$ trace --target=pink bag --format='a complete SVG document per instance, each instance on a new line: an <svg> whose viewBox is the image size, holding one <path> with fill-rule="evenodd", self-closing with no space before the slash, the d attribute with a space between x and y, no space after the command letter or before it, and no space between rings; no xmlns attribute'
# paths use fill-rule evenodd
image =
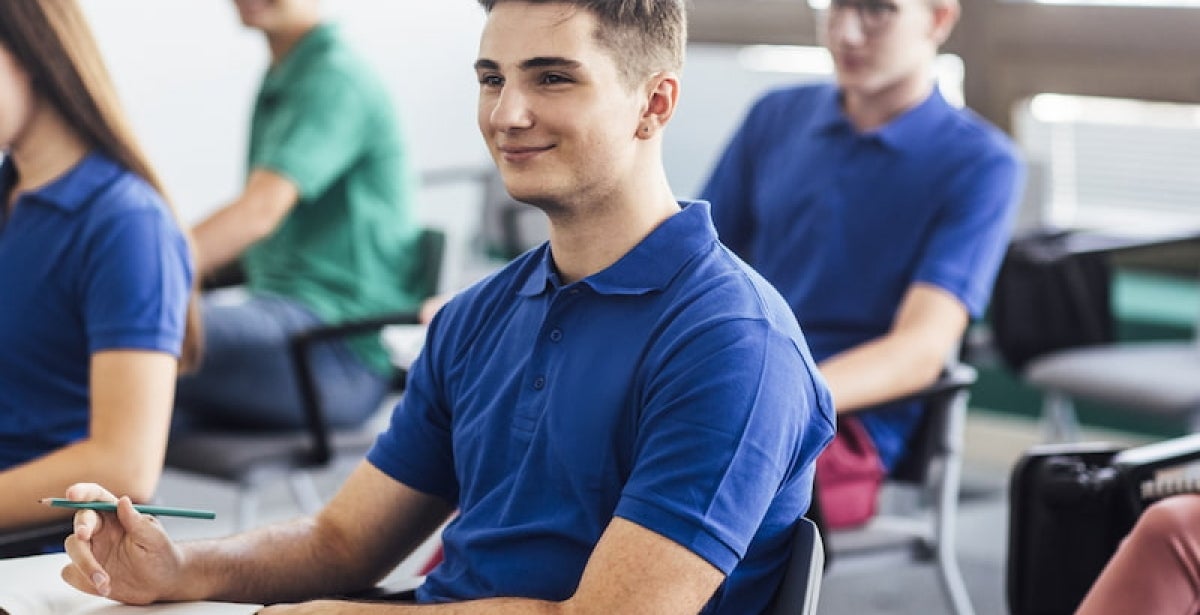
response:
<svg viewBox="0 0 1200 615"><path fill-rule="evenodd" d="M837 422L837 432L835 438L818 458L816 464L816 494L824 521L830 529L842 529L863 525L875 515L878 495L885 473L877 451L868 433L856 417L838 417Z"/></svg>

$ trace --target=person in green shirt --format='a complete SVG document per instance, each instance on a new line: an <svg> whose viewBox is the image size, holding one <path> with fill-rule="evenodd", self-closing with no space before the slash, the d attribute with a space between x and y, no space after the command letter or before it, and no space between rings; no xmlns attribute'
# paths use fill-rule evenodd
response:
<svg viewBox="0 0 1200 615"><path fill-rule="evenodd" d="M305 421L286 341L296 332L318 324L385 312L420 309L421 300L403 282L413 278L415 227L411 212L417 182L385 87L361 59L348 48L333 25L323 23L318 0L234 0L243 24L264 33L272 59L254 105L249 143L248 174L243 193L193 227L198 272L204 277L237 260L246 274L246 295L236 301L210 293L203 303L206 355L198 373L179 379L176 401L179 426L210 425L264 428L298 427ZM318 390L335 426L359 423L377 408L387 390L390 369L385 351L374 337L324 345L314 353Z"/></svg>

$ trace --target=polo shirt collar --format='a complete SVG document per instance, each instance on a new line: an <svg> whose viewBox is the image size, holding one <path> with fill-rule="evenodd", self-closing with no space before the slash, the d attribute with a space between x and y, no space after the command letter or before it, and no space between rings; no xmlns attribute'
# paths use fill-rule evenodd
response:
<svg viewBox="0 0 1200 615"><path fill-rule="evenodd" d="M818 133L832 133L842 131L854 132L854 128L844 113L841 106L841 93L838 87L831 85L822 89L822 94L813 111L813 125Z"/></svg>
<svg viewBox="0 0 1200 615"><path fill-rule="evenodd" d="M922 146L932 127L949 114L953 113L953 109L941 94L939 88L935 86L925 100L879 128L865 133L857 133L852 124L842 109L840 88L830 87L825 90L823 98L819 101L814 111L814 125L819 133L831 133L846 131L877 140L882 144L897 151L912 150Z"/></svg>
<svg viewBox="0 0 1200 615"><path fill-rule="evenodd" d="M941 94L939 88L935 85L930 94L924 101L899 116L876 131L882 143L896 150L911 150L923 146L928 134L933 133L937 123L954 111Z"/></svg>
<svg viewBox="0 0 1200 615"><path fill-rule="evenodd" d="M298 72L302 72L311 62L311 57L319 55L336 43L338 29L334 24L322 23L314 27L300 39L290 51L276 64L269 69L264 79L262 88L264 92L270 92L278 90L299 78Z"/></svg>
<svg viewBox="0 0 1200 615"><path fill-rule="evenodd" d="M31 192L21 195L20 200L29 199L52 206L64 211L75 211L91 200L94 195L109 185L122 171L117 164L102 154L94 151L87 154L79 163L51 182ZM5 193L16 177L11 157L6 157L0 176Z"/></svg>
<svg viewBox="0 0 1200 615"><path fill-rule="evenodd" d="M717 241L717 235L711 220L709 203L702 201L682 201L680 211L663 222L632 249L609 267L580 281L601 295L639 295L663 290L694 255ZM559 285L558 276L554 271L548 242L542 246L539 261L517 293L521 296L535 296Z"/></svg>

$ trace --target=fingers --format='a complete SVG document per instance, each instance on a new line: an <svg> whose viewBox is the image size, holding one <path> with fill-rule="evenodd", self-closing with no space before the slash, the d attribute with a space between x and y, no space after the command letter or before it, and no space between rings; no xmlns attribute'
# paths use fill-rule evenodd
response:
<svg viewBox="0 0 1200 615"><path fill-rule="evenodd" d="M82 540L75 535L70 535L65 542L65 549L72 562L62 570L62 578L72 586L87 593L103 596L107 596L110 590L109 576L97 560L91 549L90 542Z"/></svg>
<svg viewBox="0 0 1200 615"><path fill-rule="evenodd" d="M81 510L76 512L73 520L74 534L81 540L86 541L90 541L103 526L103 519L96 511L90 510Z"/></svg>
<svg viewBox="0 0 1200 615"><path fill-rule="evenodd" d="M66 494L66 498L75 501L104 501L113 502L117 501L117 497L100 485L93 483L76 483L67 488Z"/></svg>
<svg viewBox="0 0 1200 615"><path fill-rule="evenodd" d="M127 496L123 496L118 500L117 511L117 517L126 532L136 537L141 537L144 533L144 523L154 523L154 518L149 516L144 516L135 509L131 499Z"/></svg>
<svg viewBox="0 0 1200 615"><path fill-rule="evenodd" d="M116 501L117 499L113 494L95 483L77 483L68 487L66 494L67 499L74 501ZM80 510L75 515L73 524L75 533L79 538L89 542L102 526L102 516L91 510Z"/></svg>

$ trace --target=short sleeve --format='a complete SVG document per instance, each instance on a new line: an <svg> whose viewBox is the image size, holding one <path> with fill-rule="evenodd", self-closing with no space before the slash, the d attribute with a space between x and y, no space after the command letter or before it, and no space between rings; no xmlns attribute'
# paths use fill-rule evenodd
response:
<svg viewBox="0 0 1200 615"><path fill-rule="evenodd" d="M615 514L683 545L728 575L744 556L778 494L788 486L810 492L811 485L795 485L795 481L811 479L810 466L832 436L831 402L793 341L762 321L750 319L729 321L696 333L683 347L672 350L676 360L665 360L650 387L639 428L632 471L618 504Z"/></svg>
<svg viewBox="0 0 1200 615"><path fill-rule="evenodd" d="M160 206L118 212L99 222L87 252L82 294L89 353L112 349L140 349L166 352L178 356L181 348L192 279L192 267L186 242L180 230L165 209Z"/></svg>
<svg viewBox="0 0 1200 615"><path fill-rule="evenodd" d="M1011 222L1024 184L1024 168L1017 156L1007 149L998 149L966 166L947 179L946 190L941 197L945 202L914 279L942 288L959 298L974 319L982 316L1009 239Z"/></svg>
<svg viewBox="0 0 1200 615"><path fill-rule="evenodd" d="M426 337L427 344L409 368L404 395L393 412L389 426L378 438L367 456L367 461L394 479L416 490L443 498L449 502L457 502L459 489L454 467L451 411L440 392L433 364L442 353L433 341L445 338L437 333L440 314L434 320Z"/></svg>
<svg viewBox="0 0 1200 615"><path fill-rule="evenodd" d="M310 79L289 89L285 100L278 101L266 118L268 124L262 132L262 139L250 164L251 168L268 168L289 179L297 188L302 199L309 200L323 193L354 164L362 152L371 120L364 96L355 82L347 76L339 79Z"/></svg>

